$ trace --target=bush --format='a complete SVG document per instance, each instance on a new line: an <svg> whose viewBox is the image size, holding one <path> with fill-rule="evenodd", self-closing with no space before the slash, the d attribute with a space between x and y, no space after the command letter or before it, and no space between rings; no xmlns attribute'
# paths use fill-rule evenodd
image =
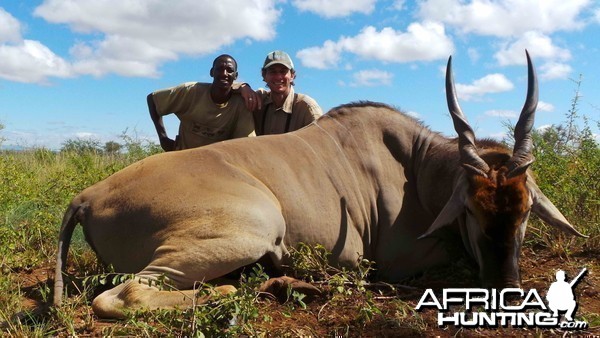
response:
<svg viewBox="0 0 600 338"><path fill-rule="evenodd" d="M110 155L114 155L119 153L121 149L121 144L118 143L114 141L108 141L110 142L106 142L104 146L104 151L105 153Z"/></svg>
<svg viewBox="0 0 600 338"><path fill-rule="evenodd" d="M137 134L137 133L134 129L130 136L127 129L119 136L123 141L126 155L130 161L138 160L154 154L160 153L163 151L160 145L154 143L150 141L141 139Z"/></svg>

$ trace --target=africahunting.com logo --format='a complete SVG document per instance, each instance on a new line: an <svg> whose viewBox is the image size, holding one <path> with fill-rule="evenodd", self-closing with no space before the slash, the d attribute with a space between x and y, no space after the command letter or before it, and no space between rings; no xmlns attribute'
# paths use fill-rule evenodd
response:
<svg viewBox="0 0 600 338"><path fill-rule="evenodd" d="M527 327L554 328L558 327L563 329L578 330L587 329L588 322L573 320L577 305L574 294L574 290L581 279L586 273L587 269L583 268L578 275L569 282L566 281L565 271L560 270L556 272L556 281L551 284L546 294L546 304L536 289L531 289L527 292L519 288L492 289L472 288L453 288L443 289L440 300L431 289L426 289L415 309L419 311L428 308L438 308L438 326L451 325L470 328L483 327L495 328L500 327Z"/></svg>

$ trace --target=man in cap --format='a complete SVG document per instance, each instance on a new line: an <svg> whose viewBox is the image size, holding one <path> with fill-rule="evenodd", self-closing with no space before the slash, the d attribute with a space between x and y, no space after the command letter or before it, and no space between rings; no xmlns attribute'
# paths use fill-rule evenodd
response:
<svg viewBox="0 0 600 338"><path fill-rule="evenodd" d="M166 151L179 150L197 147L229 139L251 136L255 136L253 116L248 107L253 110L253 106L248 106L248 100L256 100L256 96L246 97L246 101L238 94L233 95L232 86L238 75L236 59L226 54L216 57L210 70L210 75L213 79L212 83L189 82L173 87L156 91L147 95L147 101L151 118L155 126L162 148ZM163 122L163 116L174 113L180 119L179 134L175 140L168 137Z"/></svg>
<svg viewBox="0 0 600 338"><path fill-rule="evenodd" d="M287 53L278 50L269 53L265 59L262 69L262 77L270 91L259 89L255 92L262 101L257 105L259 109L254 110L254 118L257 135L278 134L285 133L299 129L309 124L323 114L321 108L314 99L307 95L296 93L293 87L296 74L292 60ZM242 87L243 97L249 97L251 90L247 85Z"/></svg>

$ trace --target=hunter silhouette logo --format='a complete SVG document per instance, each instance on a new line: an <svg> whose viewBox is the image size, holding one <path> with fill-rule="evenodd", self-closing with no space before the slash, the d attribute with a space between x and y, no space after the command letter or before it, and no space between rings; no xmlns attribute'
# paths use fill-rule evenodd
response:
<svg viewBox="0 0 600 338"><path fill-rule="evenodd" d="M432 289L427 289L422 296L415 310L420 311L425 308L436 308L438 312L438 326L452 325L460 327L528 327L559 328L569 330L580 330L588 328L588 322L574 320L574 314L577 308L574 292L577 284L588 270L584 267L578 275L567 283L565 273L562 269L556 272L556 281L552 282L546 294L547 305L536 289L525 290L518 288L492 289L474 288L447 288L442 290L441 298L438 298ZM561 321L560 314L564 312L565 320Z"/></svg>
<svg viewBox="0 0 600 338"><path fill-rule="evenodd" d="M577 307L573 290L580 279L588 270L584 267L579 274L569 283L565 281L565 272L559 269L556 273L556 281L552 283L547 293L546 298L548 302L548 307L552 310L554 318L559 316L559 311L566 311L565 318L569 321L573 321L573 315Z"/></svg>

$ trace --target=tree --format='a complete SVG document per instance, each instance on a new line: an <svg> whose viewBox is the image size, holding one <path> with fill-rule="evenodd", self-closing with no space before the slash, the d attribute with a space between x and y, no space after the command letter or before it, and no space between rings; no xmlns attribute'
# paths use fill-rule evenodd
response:
<svg viewBox="0 0 600 338"><path fill-rule="evenodd" d="M106 154L113 155L117 154L120 150L122 146L118 143L114 141L109 141L105 143L104 147L104 151Z"/></svg>

